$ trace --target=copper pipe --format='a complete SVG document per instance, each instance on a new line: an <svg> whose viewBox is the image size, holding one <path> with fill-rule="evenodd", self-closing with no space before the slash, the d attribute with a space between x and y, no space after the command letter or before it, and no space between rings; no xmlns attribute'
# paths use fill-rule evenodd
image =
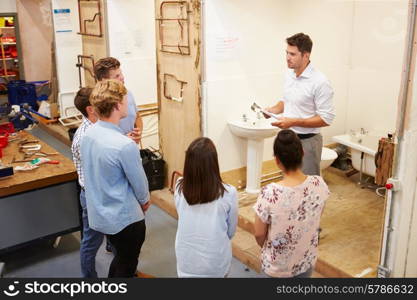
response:
<svg viewBox="0 0 417 300"><path fill-rule="evenodd" d="M171 178L171 182L170 185L169 190L173 195L174 191L173 186L174 185L174 181L176 174L179 177L183 176L180 172L176 171L173 171Z"/></svg>
<svg viewBox="0 0 417 300"><path fill-rule="evenodd" d="M90 75L94 78L95 82L97 82L97 80L95 76L93 71L88 67L84 66L83 61L83 59L90 59L92 63L93 68L94 66L94 57L92 56L78 55L77 57L78 59L78 63L76 64L76 68L77 66L79 72L79 76L80 88L82 87L82 83L81 68L82 68L88 71Z"/></svg>
<svg viewBox="0 0 417 300"><path fill-rule="evenodd" d="M159 38L161 45L161 52L177 54L184 55L191 55L190 40L189 21L190 23L189 15L192 11L189 8L189 3L186 1L163 1L160 6L160 18L156 18L157 21L159 21ZM181 21L187 21L187 45L181 45L179 42L178 45L170 45L164 44L163 24L164 21L177 21L181 29L181 41L184 37L184 26ZM172 4L181 5L181 13L182 11L182 7L185 7L185 11L188 17L184 18L164 18L163 9L165 5L170 5ZM163 50L167 47L170 48L175 48L179 50L177 51Z"/></svg>
<svg viewBox="0 0 417 300"><path fill-rule="evenodd" d="M175 101L171 95L167 95L167 77L173 77L178 83L179 81L181 85L180 90L180 94L178 99L181 99L183 95L184 85L188 83L184 81L182 81L177 79L176 76L171 74L165 73L164 76L163 89L164 97L167 99Z"/></svg>
<svg viewBox="0 0 417 300"><path fill-rule="evenodd" d="M80 32L78 32L78 34L86 36L101 37L103 36L102 23L101 5L101 1L99 0L78 0L79 20L80 28ZM92 19L87 19L82 21L81 8L81 2L96 2L98 11L94 16ZM98 15L99 17L99 34L95 34L87 33L86 30L86 23L89 22L95 22L95 20ZM82 24L84 21L84 29L83 31Z"/></svg>

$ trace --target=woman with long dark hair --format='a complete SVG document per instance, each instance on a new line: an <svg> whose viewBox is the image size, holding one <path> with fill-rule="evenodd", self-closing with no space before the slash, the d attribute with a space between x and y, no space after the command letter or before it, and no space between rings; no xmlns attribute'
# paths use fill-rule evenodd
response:
<svg viewBox="0 0 417 300"><path fill-rule="evenodd" d="M179 277L224 277L228 274L232 259L231 240L236 230L238 205L237 204L237 193L235 188L222 182L220 175L217 153L215 146L210 139L202 137L195 140L191 143L186 152L183 177L178 179L174 197L178 216L178 226L175 245L177 261L177 272Z"/></svg>
<svg viewBox="0 0 417 300"><path fill-rule="evenodd" d="M310 277L315 265L318 254L318 240L320 219L325 202L330 194L328 188L321 176L307 176L301 170L303 155L303 148L297 135L292 130L281 130L274 141L274 154L277 165L284 173L284 179L277 183L272 183L263 187L254 208L256 213L255 222L255 237L258 243L262 248L261 255L262 269L270 277Z"/></svg>

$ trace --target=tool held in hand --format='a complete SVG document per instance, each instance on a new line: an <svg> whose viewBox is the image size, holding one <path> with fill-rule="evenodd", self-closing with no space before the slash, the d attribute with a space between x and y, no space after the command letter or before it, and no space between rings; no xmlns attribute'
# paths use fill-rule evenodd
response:
<svg viewBox="0 0 417 300"><path fill-rule="evenodd" d="M263 109L258 105L254 102L253 103L251 106L251 110L257 113L259 112L269 116L270 117L274 118L278 120L282 117L282 114L274 114Z"/></svg>

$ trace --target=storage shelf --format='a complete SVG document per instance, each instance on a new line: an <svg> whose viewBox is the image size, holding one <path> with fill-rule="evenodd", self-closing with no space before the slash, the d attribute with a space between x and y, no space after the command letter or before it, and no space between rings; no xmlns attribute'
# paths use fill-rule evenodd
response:
<svg viewBox="0 0 417 300"><path fill-rule="evenodd" d="M2 19L7 17L12 19L14 23L3 23L0 26L0 33L2 33L2 37L0 39L0 65L1 75L0 76L1 82L13 80L20 79L21 76L23 76L22 53L20 53L21 48L20 47L19 24L17 18L17 14L6 14L2 13ZM5 18L5 22L8 20Z"/></svg>

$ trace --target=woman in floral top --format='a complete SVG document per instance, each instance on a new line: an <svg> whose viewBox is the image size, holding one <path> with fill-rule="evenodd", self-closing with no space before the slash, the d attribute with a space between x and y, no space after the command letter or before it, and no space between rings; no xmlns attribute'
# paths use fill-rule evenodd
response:
<svg viewBox="0 0 417 300"><path fill-rule="evenodd" d="M254 207L256 213L255 224L255 237L258 243L262 248L261 256L262 268L265 273L272 277L310 277L315 265L318 254L318 238L320 219L325 202L329 195L328 187L320 176L306 176L300 169L302 163L303 153L301 142L296 134L290 130L281 130L274 141L274 154L278 167L284 172L284 179L278 183L271 183L263 188Z"/></svg>

